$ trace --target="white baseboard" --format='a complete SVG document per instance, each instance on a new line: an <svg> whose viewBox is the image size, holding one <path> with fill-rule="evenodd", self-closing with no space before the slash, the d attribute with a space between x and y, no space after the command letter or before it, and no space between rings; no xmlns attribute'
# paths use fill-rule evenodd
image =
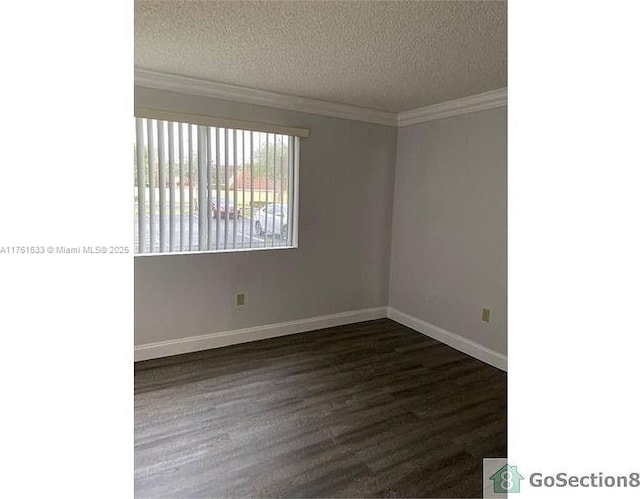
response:
<svg viewBox="0 0 640 499"><path fill-rule="evenodd" d="M198 351L304 332L382 318L389 318L464 353L504 371L507 371L507 356L497 352L461 336L400 311L392 307L377 307L273 324L189 337L135 346L134 359L139 361Z"/></svg>
<svg viewBox="0 0 640 499"><path fill-rule="evenodd" d="M486 347L461 336L400 311L392 307L387 307L387 317L395 321L447 345L468 355L493 366L503 371L507 372L507 356Z"/></svg>
<svg viewBox="0 0 640 499"><path fill-rule="evenodd" d="M202 335L135 346L134 355L134 360L139 361L204 350L264 339L310 331L320 329L387 317L387 307L377 307L310 318L267 325Z"/></svg>

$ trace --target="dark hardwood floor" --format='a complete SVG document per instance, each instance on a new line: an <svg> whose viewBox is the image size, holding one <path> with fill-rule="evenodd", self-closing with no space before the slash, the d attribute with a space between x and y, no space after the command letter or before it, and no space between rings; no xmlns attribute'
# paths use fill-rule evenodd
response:
<svg viewBox="0 0 640 499"><path fill-rule="evenodd" d="M506 457L506 374L390 320L382 319L200 352L135 363L135 491L137 497L482 497L482 457Z"/></svg>

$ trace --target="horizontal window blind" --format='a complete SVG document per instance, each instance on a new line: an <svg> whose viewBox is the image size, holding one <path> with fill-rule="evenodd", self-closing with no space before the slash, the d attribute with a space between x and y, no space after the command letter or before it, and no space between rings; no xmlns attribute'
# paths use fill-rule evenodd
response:
<svg viewBox="0 0 640 499"><path fill-rule="evenodd" d="M137 254L225 251L291 247L295 246L297 230L297 187L299 140L297 135L198 124L187 122L138 117L135 121L134 162L134 241Z"/></svg>

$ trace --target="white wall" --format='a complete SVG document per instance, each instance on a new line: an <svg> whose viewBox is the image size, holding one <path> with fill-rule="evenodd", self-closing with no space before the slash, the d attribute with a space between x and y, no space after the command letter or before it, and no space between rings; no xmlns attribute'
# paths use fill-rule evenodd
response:
<svg viewBox="0 0 640 499"><path fill-rule="evenodd" d="M506 284L507 136L506 107L492 109L413 125L398 130L390 276L389 305L409 315L445 329L500 353L506 353ZM491 308L490 323L481 322L482 307Z"/></svg>
<svg viewBox="0 0 640 499"><path fill-rule="evenodd" d="M506 111L504 107L397 128L148 89L135 88L136 105L310 128L311 137L301 140L299 249L231 253L136 257L134 266L135 286L135 345L139 345L389 305L404 313L440 327L500 353L506 353ZM249 304L242 310L234 306L235 292L247 292ZM491 308L491 323L480 321L481 308Z"/></svg>
<svg viewBox="0 0 640 499"><path fill-rule="evenodd" d="M391 217L396 146L396 128L230 102L149 89L135 88L135 105L200 114L205 114L309 128L312 136L301 140L299 249L272 250L237 253L136 257L134 266L135 320L135 341L138 345L373 307L386 306L388 299ZM248 303L243 310L234 307L235 292L248 292Z"/></svg>

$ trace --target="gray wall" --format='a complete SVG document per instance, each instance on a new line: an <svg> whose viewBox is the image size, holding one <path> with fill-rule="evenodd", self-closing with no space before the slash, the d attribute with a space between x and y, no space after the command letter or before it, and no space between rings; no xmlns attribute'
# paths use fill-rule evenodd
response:
<svg viewBox="0 0 640 499"><path fill-rule="evenodd" d="M393 220L389 305L405 313L448 330L501 353L506 353L506 247L507 172L506 167L507 138L506 107L493 109L399 128L398 135ZM491 319L488 324L481 321L482 307L491 308Z"/></svg>
<svg viewBox="0 0 640 499"><path fill-rule="evenodd" d="M136 87L135 94L136 105L200 114L205 114L309 128L312 136L301 140L299 249L191 255L136 257L134 265L135 321L135 344L141 344L386 305L388 300L391 216L396 148L396 128L216 100ZM243 310L234 307L235 294L239 291L247 292L248 304Z"/></svg>

